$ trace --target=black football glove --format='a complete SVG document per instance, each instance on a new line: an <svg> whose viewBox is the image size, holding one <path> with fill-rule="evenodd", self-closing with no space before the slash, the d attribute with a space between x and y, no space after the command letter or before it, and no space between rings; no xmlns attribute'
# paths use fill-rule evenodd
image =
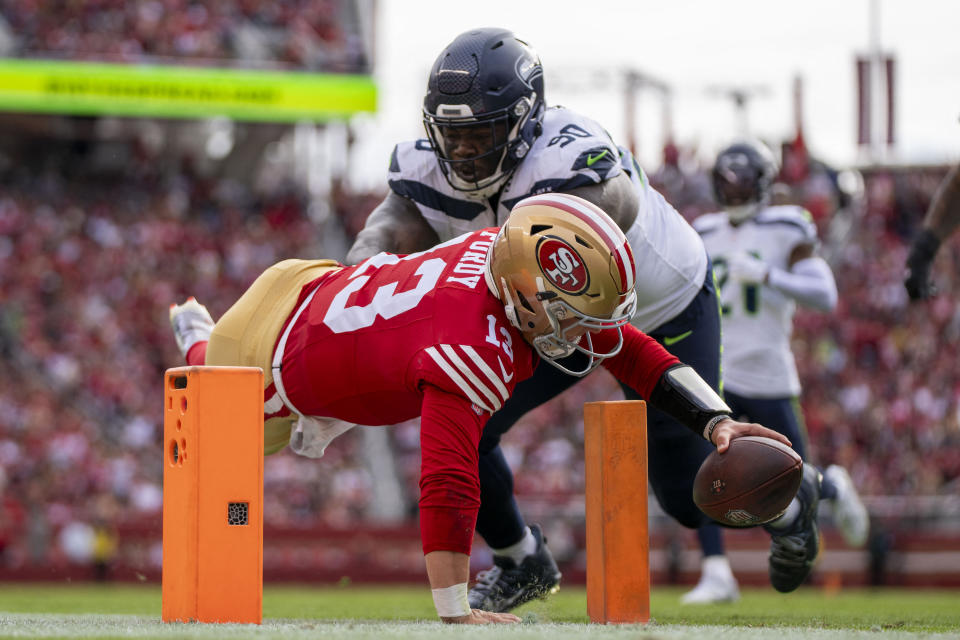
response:
<svg viewBox="0 0 960 640"><path fill-rule="evenodd" d="M908 257L906 261L907 271L904 285L911 300L923 300L931 297L936 293L936 289L930 281L930 270L941 241L928 229L924 229L913 239Z"/></svg>

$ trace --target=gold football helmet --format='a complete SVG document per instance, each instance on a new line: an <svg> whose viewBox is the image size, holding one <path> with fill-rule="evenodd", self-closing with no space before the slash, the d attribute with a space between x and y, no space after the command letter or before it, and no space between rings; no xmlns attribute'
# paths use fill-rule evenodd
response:
<svg viewBox="0 0 960 640"><path fill-rule="evenodd" d="M616 355L622 346L622 326L629 322L635 309L635 264L630 245L621 230L600 208L581 198L568 194L550 193L526 198L517 204L502 227L489 253L486 273L489 286L503 303L509 320L544 359L571 375L584 376L604 359ZM620 338L614 348L602 354L595 350L589 332L616 328ZM589 359L585 368L575 371L558 362L576 351L586 354Z"/></svg>

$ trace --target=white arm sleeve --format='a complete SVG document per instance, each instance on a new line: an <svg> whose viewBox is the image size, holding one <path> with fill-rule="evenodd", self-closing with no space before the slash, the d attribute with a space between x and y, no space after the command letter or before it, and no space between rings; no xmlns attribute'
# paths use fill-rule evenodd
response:
<svg viewBox="0 0 960 640"><path fill-rule="evenodd" d="M835 279L829 266L819 255L795 262L790 271L774 268L770 270L767 281L768 285L775 288L794 299L801 304L822 311L831 311L837 306L838 294Z"/></svg>

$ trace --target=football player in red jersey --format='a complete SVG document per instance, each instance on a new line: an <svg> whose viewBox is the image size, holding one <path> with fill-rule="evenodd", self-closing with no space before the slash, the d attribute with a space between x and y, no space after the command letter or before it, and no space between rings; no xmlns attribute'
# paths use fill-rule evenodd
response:
<svg viewBox="0 0 960 640"><path fill-rule="evenodd" d="M427 571L439 617L449 623L518 622L516 615L470 609L467 597L469 558L479 504L478 443L486 420L509 398L517 382L530 377L541 359L564 369L558 361L578 351L586 356L584 368L569 373L583 376L601 364L623 382L724 451L735 436L761 435L789 443L786 438L757 424L732 421L728 407L696 373L628 322L635 306L633 253L623 233L601 209L573 195L549 194L524 199L512 211L503 227L473 231L415 255L378 254L351 268L328 261L287 260L269 268L216 324L194 299L170 309L178 345L190 364L260 366L265 372L265 452L274 453L289 443L295 451L318 458L331 439L356 424L389 425L421 416L420 526Z"/></svg>

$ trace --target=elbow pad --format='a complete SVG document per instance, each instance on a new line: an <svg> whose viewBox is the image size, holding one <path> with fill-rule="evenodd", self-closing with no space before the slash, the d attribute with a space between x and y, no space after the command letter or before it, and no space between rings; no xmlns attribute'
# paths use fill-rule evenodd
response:
<svg viewBox="0 0 960 640"><path fill-rule="evenodd" d="M653 406L666 413L709 441L712 428L722 419L729 418L732 411L720 397L696 372L691 366L680 364L667 369L660 378L650 396L650 401Z"/></svg>

